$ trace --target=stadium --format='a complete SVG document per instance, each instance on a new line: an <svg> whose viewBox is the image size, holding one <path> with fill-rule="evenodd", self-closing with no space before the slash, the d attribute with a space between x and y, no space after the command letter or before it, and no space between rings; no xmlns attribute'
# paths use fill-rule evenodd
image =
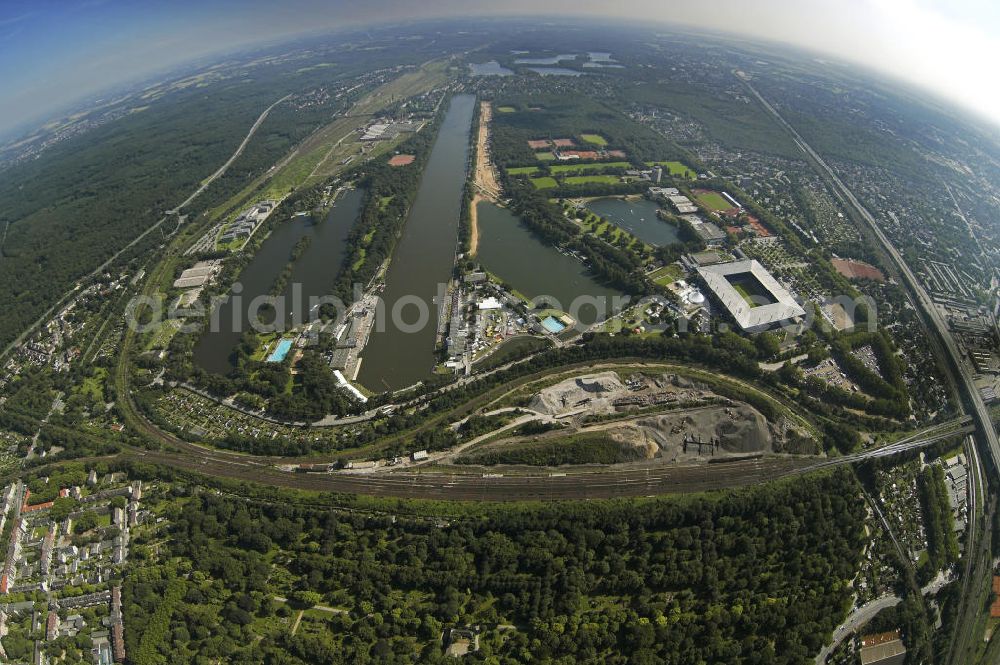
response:
<svg viewBox="0 0 1000 665"><path fill-rule="evenodd" d="M792 294L786 289L756 260L744 260L701 267L697 271L717 301L726 309L742 330L750 332L760 332L802 316L806 313L795 300Z"/></svg>

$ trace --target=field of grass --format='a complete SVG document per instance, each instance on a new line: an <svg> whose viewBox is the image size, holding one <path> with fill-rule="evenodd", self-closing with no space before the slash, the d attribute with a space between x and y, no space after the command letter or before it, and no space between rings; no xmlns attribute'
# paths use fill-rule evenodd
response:
<svg viewBox="0 0 1000 665"><path fill-rule="evenodd" d="M508 174L513 175L529 175L534 173L538 171L540 167L534 166L524 166L520 167L516 167L507 169Z"/></svg>
<svg viewBox="0 0 1000 665"><path fill-rule="evenodd" d="M554 178L547 176L534 178L530 179L536 189L541 189L554 188L558 186L557 182Z"/></svg>
<svg viewBox="0 0 1000 665"><path fill-rule="evenodd" d="M705 193L699 194L695 197L697 201L711 210L717 211L726 210L733 208L732 204L719 194L715 192L707 192Z"/></svg>
<svg viewBox="0 0 1000 665"><path fill-rule="evenodd" d="M497 106L497 111L501 113L512 113L517 112L515 108L511 106L499 106L498 108Z"/></svg>
<svg viewBox="0 0 1000 665"><path fill-rule="evenodd" d="M733 287L736 291L750 307L755 307L758 305L753 300L753 296L748 288L743 284L733 284Z"/></svg>
<svg viewBox="0 0 1000 665"><path fill-rule="evenodd" d="M760 284L756 278L750 274L740 275L728 276L728 282L740 295L751 308L775 302L774 298L770 294L762 284Z"/></svg>
<svg viewBox="0 0 1000 665"><path fill-rule="evenodd" d="M639 451L615 441L602 432L558 437L531 442L503 445L496 445L484 450L474 451L459 457L456 462L460 464L480 464L484 465L511 464L537 466L557 466L565 464L610 464L633 461L641 457Z"/></svg>
<svg viewBox="0 0 1000 665"><path fill-rule="evenodd" d="M744 300L750 307L754 307L757 305L752 301L752 296L748 288L743 284L737 283L733 283L732 285L734 289Z"/></svg>
<svg viewBox="0 0 1000 665"><path fill-rule="evenodd" d="M617 161L615 162L610 162L586 164L563 164L550 167L551 173L556 174L574 172L600 171L610 168L627 168L632 165L626 161Z"/></svg>
<svg viewBox="0 0 1000 665"><path fill-rule="evenodd" d="M216 220L259 199L279 199L314 180L329 177L346 168L342 162L345 157L359 154L360 147L357 141L348 139L367 118L398 96L409 96L430 90L448 80L447 68L444 60L428 63L418 71L406 74L381 86L357 102L349 117L337 118L308 137L269 172L261 175L236 194L205 213L208 218ZM402 135L395 140L381 142L367 157L372 158L391 151L406 138ZM238 240L231 243L217 245L217 249L230 251L241 248L245 241Z"/></svg>
<svg viewBox="0 0 1000 665"><path fill-rule="evenodd" d="M624 236L628 247L633 248L638 242L644 249L648 249L648 246L637 238L621 228L596 215L590 215L582 224L582 228L587 232L589 232L615 245L618 245L620 239Z"/></svg>
<svg viewBox="0 0 1000 665"><path fill-rule="evenodd" d="M550 151L543 151L535 153L536 158L541 161L551 161L555 160L555 155Z"/></svg>
<svg viewBox="0 0 1000 665"><path fill-rule="evenodd" d="M675 176L684 177L693 180L697 179L697 174L683 163L676 161L654 161L645 163L649 166L654 166L658 165L667 169L670 175Z"/></svg>
<svg viewBox="0 0 1000 665"><path fill-rule="evenodd" d="M616 184L621 181L620 176L612 175L585 175L581 176L570 176L563 179L564 184L575 185L593 183L612 184Z"/></svg>
<svg viewBox="0 0 1000 665"><path fill-rule="evenodd" d="M352 265L352 270L357 270L364 262L366 255L368 246L373 238L375 233L375 229L371 229L363 238L361 247L359 249L358 258Z"/></svg>
<svg viewBox="0 0 1000 665"><path fill-rule="evenodd" d="M108 369L101 367L95 367L93 375L86 378L78 389L80 394L88 395L95 400L104 400L103 383L108 374Z"/></svg>
<svg viewBox="0 0 1000 665"><path fill-rule="evenodd" d="M600 146L605 146L609 143L604 137L598 134L581 134L580 138L586 142L589 143Z"/></svg>
<svg viewBox="0 0 1000 665"><path fill-rule="evenodd" d="M208 212L210 218L216 219L232 209L263 198L278 199L313 181L333 176L346 167L341 162L348 156L360 154L360 144L350 138L361 124L394 100L426 92L446 82L449 77L446 60L428 62L417 71L407 73L377 88L359 100L351 110L349 116L337 118L308 137L271 171L258 177L230 199ZM380 142L368 156L372 158L388 152L406 139L402 134L397 140Z"/></svg>
<svg viewBox="0 0 1000 665"><path fill-rule="evenodd" d="M506 363L551 346L549 339L526 336L518 336L502 342L491 354L476 363L477 370L483 371L506 364Z"/></svg>
<svg viewBox="0 0 1000 665"><path fill-rule="evenodd" d="M147 350L154 349L165 349L173 337L178 331L182 323L179 319L169 319L161 322L156 330L152 335L147 346Z"/></svg>
<svg viewBox="0 0 1000 665"><path fill-rule="evenodd" d="M678 264L670 264L655 271L649 275L650 279L658 285L665 286L683 277L684 273L683 269Z"/></svg>

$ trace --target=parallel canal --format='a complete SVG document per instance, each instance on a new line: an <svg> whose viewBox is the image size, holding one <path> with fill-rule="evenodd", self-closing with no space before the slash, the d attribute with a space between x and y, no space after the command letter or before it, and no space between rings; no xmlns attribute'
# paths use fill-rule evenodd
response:
<svg viewBox="0 0 1000 665"><path fill-rule="evenodd" d="M319 297L329 293L344 258L347 237L358 216L364 193L360 190L352 190L342 194L323 222L316 224L309 218L295 218L278 224L240 275L238 281L242 287L238 309L235 298L231 298L220 307L218 331L209 331L202 335L195 347L193 353L195 363L206 371L224 375L233 369L231 356L245 330L251 301L258 296L265 296L269 294L277 278L290 260L292 250L301 238L311 236L311 245L296 262L284 292L286 320L290 321L296 313L301 320L309 320L308 303L311 296ZM301 297L298 303L293 297L293 287L297 282L301 287Z"/></svg>
<svg viewBox="0 0 1000 665"><path fill-rule="evenodd" d="M576 300L582 297L598 297L611 309L613 298L621 293L599 283L579 260L564 254L539 240L508 210L487 202L479 202L477 209L479 244L476 259L489 271L525 296L534 299L543 296L552 304L555 299L558 308L568 312L585 325L593 323L598 319L596 308ZM578 309L573 306L574 302L579 303Z"/></svg>
<svg viewBox="0 0 1000 665"><path fill-rule="evenodd" d="M405 387L429 376L435 363L434 349L437 323L437 305L433 301L439 285L447 283L452 271L463 189L467 172L471 128L475 98L471 95L457 95L452 100L431 153L420 187L389 267L383 298L387 315L384 330L374 330L363 352L358 381L371 390L380 391ZM404 296L407 301L418 300L426 304L427 321L414 332L401 330L393 324L391 312ZM412 325L418 321L418 307L407 305L400 309L405 324Z"/></svg>
<svg viewBox="0 0 1000 665"><path fill-rule="evenodd" d="M660 246L679 242L677 227L658 218L656 213L658 205L644 198L628 200L622 198L606 197L589 201L586 206L589 210L651 245Z"/></svg>

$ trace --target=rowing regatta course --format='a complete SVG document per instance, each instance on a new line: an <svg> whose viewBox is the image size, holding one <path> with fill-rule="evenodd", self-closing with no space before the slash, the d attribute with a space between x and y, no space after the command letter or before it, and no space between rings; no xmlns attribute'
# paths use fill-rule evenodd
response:
<svg viewBox="0 0 1000 665"><path fill-rule="evenodd" d="M460 212L470 153L470 139L475 100L474 95L462 94L454 97L441 125L416 197L387 271L382 297L388 314L398 307L404 322L410 326L419 320L417 307L401 303L417 300L429 306L434 302L439 284L445 284L450 279L454 262ZM373 332L362 354L359 382L372 391L378 392L405 387L430 376L435 363L436 309L428 310L429 320L412 332L404 331L391 324Z"/></svg>

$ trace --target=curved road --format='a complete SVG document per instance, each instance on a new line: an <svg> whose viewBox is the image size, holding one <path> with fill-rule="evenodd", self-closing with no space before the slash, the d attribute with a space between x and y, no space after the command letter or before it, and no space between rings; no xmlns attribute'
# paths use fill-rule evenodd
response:
<svg viewBox="0 0 1000 665"><path fill-rule="evenodd" d="M223 175L237 158L242 154L249 142L274 107L289 98L290 94L275 102L262 112L250 129L246 136L229 159L207 179L203 182L197 190L170 212L175 214L188 205L203 192L217 179ZM15 339L0 352L0 360L12 350L19 345L41 325L51 317L54 312L65 304L79 288L78 286L70 290L54 305L47 310ZM99 275L121 255L163 224L171 215L167 214L161 217L158 221L132 240L86 276L80 278L77 283L83 283Z"/></svg>

